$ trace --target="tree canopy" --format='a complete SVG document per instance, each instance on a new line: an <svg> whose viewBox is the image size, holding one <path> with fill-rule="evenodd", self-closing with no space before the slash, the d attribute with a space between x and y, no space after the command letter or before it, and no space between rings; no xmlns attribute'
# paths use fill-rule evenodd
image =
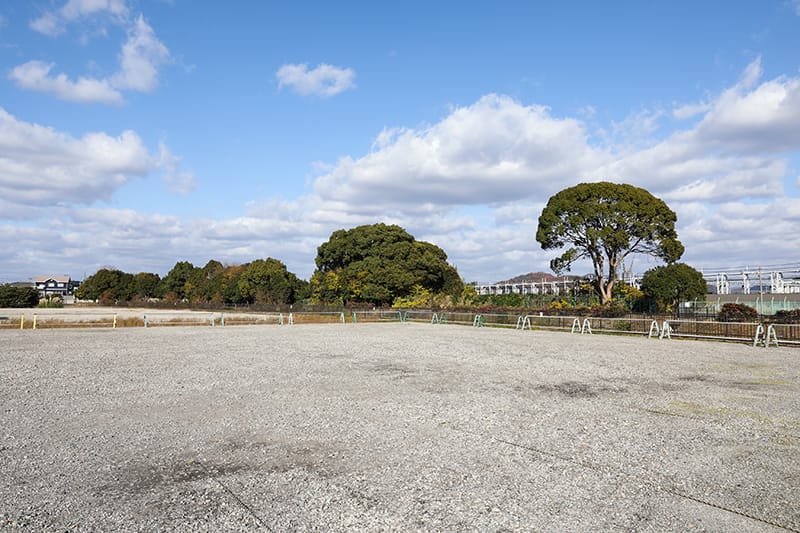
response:
<svg viewBox="0 0 800 533"><path fill-rule="evenodd" d="M134 290L133 281L135 276L113 268L102 268L95 273L84 280L76 291L76 296L81 299L90 300L99 300L105 303L114 303L123 301L127 301L133 296Z"/></svg>
<svg viewBox="0 0 800 533"><path fill-rule="evenodd" d="M379 223L334 231L328 241L319 246L316 261L317 269L311 279L315 300L334 303L363 302L378 304L392 303L397 297L406 297L417 291L426 290L436 293L460 294L463 283L456 269L447 262L447 256L441 248L423 241L418 241L401 227Z"/></svg>
<svg viewBox="0 0 800 533"><path fill-rule="evenodd" d="M75 294L81 299L98 300L104 303L116 303L153 298L164 298L169 301L185 301L204 304L209 303L220 305L231 304L290 304L307 295L308 283L289 272L284 264L275 259L269 258L241 265L224 266L220 261L210 260L204 267L200 268L187 261L178 261L162 280L157 274L143 272L133 275L114 269L101 269L85 279Z"/></svg>
<svg viewBox="0 0 800 533"><path fill-rule="evenodd" d="M642 277L641 289L647 299L657 304L659 310L671 312L680 301L688 301L697 299L705 300L707 289L707 285L702 273L685 263L675 263L664 266L660 266L649 270Z"/></svg>
<svg viewBox="0 0 800 533"><path fill-rule="evenodd" d="M602 304L611 300L617 269L629 254L640 253L660 258L669 263L676 261L683 255L684 247L678 240L675 229L676 215L665 203L644 189L625 184L599 182L595 183L583 183L563 190L551 197L540 215L536 239L544 250L567 248L561 255L551 261L551 269L558 274L569 270L574 262L581 259L589 259L593 265L597 288Z"/></svg>
<svg viewBox="0 0 800 533"><path fill-rule="evenodd" d="M35 307L39 302L39 293L34 287L18 287L8 284L4 284L0 286L0 308L18 308Z"/></svg>

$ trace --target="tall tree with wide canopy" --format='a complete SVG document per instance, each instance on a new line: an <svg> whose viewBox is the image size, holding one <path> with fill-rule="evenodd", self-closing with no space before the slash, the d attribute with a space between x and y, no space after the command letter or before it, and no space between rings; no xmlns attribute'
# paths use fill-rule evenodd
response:
<svg viewBox="0 0 800 533"><path fill-rule="evenodd" d="M675 229L676 215L665 203L644 189L625 184L598 182L580 184L563 190L551 197L540 215L536 239L544 250L568 248L563 254L551 261L551 269L558 274L569 271L573 263L581 259L589 259L593 264L597 290L603 305L611 300L617 269L625 258L636 253L651 255L670 263L677 261L683 253L685 247L678 241Z"/></svg>
<svg viewBox="0 0 800 533"><path fill-rule="evenodd" d="M409 296L415 289L427 289L434 293L459 294L463 285L457 270L447 262L447 256L441 248L426 242L418 241L401 227L379 223L335 231L327 242L319 246L316 260L317 270L311 278L315 300L344 303L352 301L378 304L391 303L395 298Z"/></svg>

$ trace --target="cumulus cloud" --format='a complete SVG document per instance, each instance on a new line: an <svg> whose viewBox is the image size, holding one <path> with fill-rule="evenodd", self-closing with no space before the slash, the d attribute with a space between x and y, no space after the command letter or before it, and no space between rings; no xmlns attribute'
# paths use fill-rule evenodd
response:
<svg viewBox="0 0 800 533"><path fill-rule="evenodd" d="M378 135L372 152L357 159L343 157L334 169L316 180L315 190L322 198L340 201L361 208L379 209L418 206L427 202L439 205L489 204L531 197L554 191L558 184L579 177L602 162L606 156L588 145L583 123L574 119L553 117L547 107L532 105L527 107L507 96L487 95L473 105L457 108L438 123L418 130L406 129L386 130Z"/></svg>
<svg viewBox="0 0 800 533"><path fill-rule="evenodd" d="M169 50L157 37L151 26L140 16L129 23L126 39L118 56L119 64L117 71L107 78L80 77L74 82L65 73L51 74L54 64L36 60L29 61L12 69L8 77L21 88L50 94L61 100L89 103L119 104L124 102L122 91L150 92L157 87L159 68L171 61ZM55 14L49 12L34 21L43 33L54 34L59 23L81 18L97 12L107 12L119 17L119 23L128 24L127 9L124 3L112 0L72 0ZM55 28L46 31L42 28L51 26Z"/></svg>
<svg viewBox="0 0 800 533"><path fill-rule="evenodd" d="M101 132L91 132L77 138L51 128L19 120L0 107L0 196L5 200L0 218L12 219L19 206L37 207L82 204L87 205L110 199L114 192L134 178L146 176L161 167L183 179L178 164L180 159L170 154L164 145L159 156L150 155L141 138L135 132L128 130L116 136Z"/></svg>
<svg viewBox="0 0 800 533"><path fill-rule="evenodd" d="M124 0L70 0L59 9L43 12L41 16L31 21L30 26L33 30L46 35L53 36L63 33L65 26L69 23L92 16L103 15L119 20L124 19L128 13L128 8Z"/></svg>
<svg viewBox="0 0 800 533"><path fill-rule="evenodd" d="M554 252L542 252L535 240L538 216L549 195L579 182L608 179L644 187L665 200L678 214L678 235L688 249L683 259L698 268L754 262L779 263L796 256L800 241L800 178L794 186L791 160L800 150L797 77L787 76L764 80L759 59L747 66L738 82L718 94L706 95L701 104L674 104L671 112L640 110L610 128L612 140L603 144L580 118L555 116L547 106L522 103L503 95L488 95L467 106L455 107L438 121L418 128L389 127L377 132L370 150L319 167L309 193L299 198L255 200L247 204L240 216L216 220L149 215L113 209L77 208L81 180L72 179L63 196L49 191L46 180L31 179L47 170L66 177L87 170L62 154L80 152L91 136L72 138L47 128L16 122L7 113L0 122L0 177L0 212L11 213L18 206L59 211L58 232L72 237L59 244L68 263L74 242L94 243L74 265L114 264L129 271L144 269L164 273L178 260L244 262L268 255L280 259L301 276L310 276L317 247L336 229L377 222L398 223L418 238L441 246L466 280L495 281L529 271L546 270ZM134 133L117 135L97 134L110 151L139 146L139 157L110 157L105 167L89 158L90 171L85 193L101 198L115 191L115 178L127 179L160 170L180 182L180 159L163 146L155 156L148 154ZM15 233L15 249L34 250L24 260L44 264L51 258L49 249L38 253L52 238L53 227ZM642 142L624 142L626 127L645 137ZM652 259L640 258L633 266L639 273L654 265ZM678 130L663 132L662 122L678 120ZM9 232L0 231L0 254L6 247ZM23 197L26 186L40 199ZM135 171L115 167L127 160ZM581 275L591 269L578 264L575 271ZM8 141L8 131L16 132L16 142Z"/></svg>
<svg viewBox="0 0 800 533"><path fill-rule="evenodd" d="M9 78L22 88L51 94L62 100L81 102L94 102L114 104L119 104L123 102L122 94L110 85L109 80L101 80L81 77L76 81L70 80L65 74L51 75L54 64L34 60L17 66L10 71Z"/></svg>
<svg viewBox="0 0 800 533"><path fill-rule="evenodd" d="M355 87L355 71L350 68L344 68L326 64L321 64L310 70L307 64L287 64L280 67L276 73L279 83L279 88L288 87L298 94L306 96L313 95L313 96L330 97Z"/></svg>
<svg viewBox="0 0 800 533"><path fill-rule="evenodd" d="M800 78L779 77L756 85L762 74L761 59L757 58L747 68L739 83L723 92L715 101L694 132L696 142L700 146L722 151L748 154L757 153L780 153L800 147Z"/></svg>

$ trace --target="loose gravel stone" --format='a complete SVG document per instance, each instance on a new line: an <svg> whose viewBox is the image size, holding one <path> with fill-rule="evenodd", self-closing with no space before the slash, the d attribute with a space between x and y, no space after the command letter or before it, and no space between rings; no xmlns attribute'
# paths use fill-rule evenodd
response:
<svg viewBox="0 0 800 533"><path fill-rule="evenodd" d="M746 345L408 323L195 327L0 331L0 528L5 530L56 531L404 531L615 530L774 531L800 529L800 355L795 348L753 348Z"/></svg>

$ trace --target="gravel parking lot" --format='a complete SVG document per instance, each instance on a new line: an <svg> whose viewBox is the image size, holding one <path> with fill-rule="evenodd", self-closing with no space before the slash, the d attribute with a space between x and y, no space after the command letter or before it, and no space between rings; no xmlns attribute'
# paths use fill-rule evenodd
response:
<svg viewBox="0 0 800 533"><path fill-rule="evenodd" d="M753 348L746 345L407 323L273 326L197 327L0 331L0 528L40 531L227 531L260 530L581 531L597 530L800 531L800 353L794 348Z"/></svg>

